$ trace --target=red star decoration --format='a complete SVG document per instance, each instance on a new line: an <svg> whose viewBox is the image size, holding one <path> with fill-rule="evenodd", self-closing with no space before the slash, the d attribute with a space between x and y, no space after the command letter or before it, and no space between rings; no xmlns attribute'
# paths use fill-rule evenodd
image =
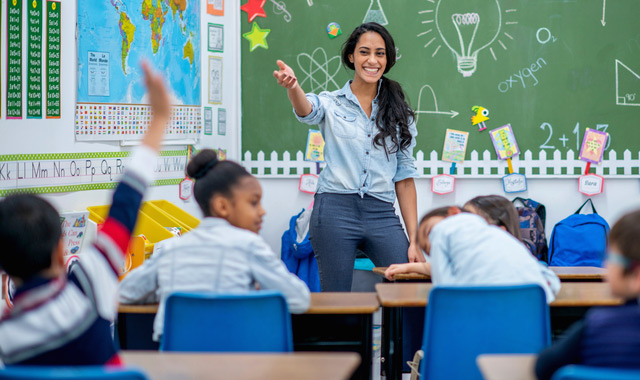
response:
<svg viewBox="0 0 640 380"><path fill-rule="evenodd" d="M263 8L267 0L248 0L248 2L240 7L242 11L246 12L248 16L248 23L252 23L255 18L259 16L260 17L265 17L266 19L266 14Z"/></svg>

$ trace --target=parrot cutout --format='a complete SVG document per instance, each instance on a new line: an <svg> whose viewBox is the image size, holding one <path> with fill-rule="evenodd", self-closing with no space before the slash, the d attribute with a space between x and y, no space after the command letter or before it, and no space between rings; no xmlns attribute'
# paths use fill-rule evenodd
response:
<svg viewBox="0 0 640 380"><path fill-rule="evenodd" d="M487 128L484 122L488 120L489 110L483 107L477 105L472 107L472 112L473 110L476 114L473 116L471 118L472 125L478 125L479 129L479 131L483 131Z"/></svg>

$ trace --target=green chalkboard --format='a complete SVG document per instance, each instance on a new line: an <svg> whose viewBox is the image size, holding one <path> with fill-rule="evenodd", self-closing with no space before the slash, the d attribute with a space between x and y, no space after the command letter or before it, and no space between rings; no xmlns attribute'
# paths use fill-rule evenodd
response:
<svg viewBox="0 0 640 380"><path fill-rule="evenodd" d="M290 151L293 157L298 150L304 150L309 127L298 122L293 115L285 90L278 86L272 75L277 59L282 59L294 69L305 92L333 91L343 86L354 74L342 66L339 57L341 47L353 28L367 19L385 21L396 42L399 60L388 75L401 83L414 110L418 111L417 150L423 151L426 159L433 149L441 154L446 128L470 131L467 159L472 150L491 152L491 158L497 157L487 132L481 132L471 124L472 106L479 105L489 109L488 130L510 123L522 152L529 150L536 156L544 149L550 158L557 149L564 159L571 149L577 155L586 128L605 130L611 135L608 148L616 151L620 160L625 149L631 150L633 160L637 162L640 145L640 0L567 0L563 1L539 0L268 0L264 7L267 18L256 17L254 21L260 28L271 30L266 38L268 49L258 47L251 51L249 41L242 37L242 150L252 154ZM325 30L331 21L341 25L342 35L331 40ZM245 12L241 12L241 33L249 33L252 27ZM632 174L639 174L636 166Z"/></svg>

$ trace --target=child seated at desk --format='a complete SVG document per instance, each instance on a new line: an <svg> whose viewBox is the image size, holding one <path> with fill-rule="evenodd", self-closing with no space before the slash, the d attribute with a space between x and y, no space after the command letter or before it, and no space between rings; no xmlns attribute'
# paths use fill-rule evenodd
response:
<svg viewBox="0 0 640 380"><path fill-rule="evenodd" d="M170 114L169 98L161 77L151 73L147 66L143 65L153 116L142 145L135 151L114 194L109 216L92 246L83 251L79 262L67 277L63 257L63 241L59 214L46 200L33 195L23 194L9 196L0 203L0 267L9 274L17 286L13 308L5 310L0 318L0 362L9 365L96 365L120 363L112 337L110 325L116 308L115 299L118 277L144 192L152 178L157 155Z"/></svg>
<svg viewBox="0 0 640 380"><path fill-rule="evenodd" d="M254 282L258 283L261 289L278 290L283 294L292 313L302 313L308 309L310 301L310 291L304 282L288 271L285 265L258 234L265 212L260 203L262 191L258 180L237 163L228 160L219 161L214 150L206 149L195 155L187 167L187 174L195 180L194 195L205 217L197 228L179 238L170 239L155 245L154 255L141 266L132 271L120 284L119 300L122 304L160 302L154 323L153 339L158 341L163 333L165 302L169 294L176 291L191 292L247 292L255 289Z"/></svg>
<svg viewBox="0 0 640 380"><path fill-rule="evenodd" d="M385 276L391 280L395 274L406 273L417 273L430 274L434 285L510 285L532 283L539 284L545 291L548 303L552 302L560 288L560 282L556 275L533 257L519 239L519 228L517 224L518 216L513 205L505 198L497 196L487 196L501 199L495 199L491 202L468 202L465 206L471 213L454 206L435 209L423 217L418 228L418 243L430 262L424 263L394 264L387 269ZM482 209L478 206L490 203L494 206ZM484 216L473 215L474 212Z"/></svg>
<svg viewBox="0 0 640 380"><path fill-rule="evenodd" d="M590 309L583 320L570 327L558 342L540 353L536 365L536 374L539 379L549 379L558 368L570 364L580 364L590 366L626 369L640 369L640 239L640 209L625 215L610 229L608 253L606 263L606 276L613 295L627 300L625 305L617 307L602 307Z"/></svg>

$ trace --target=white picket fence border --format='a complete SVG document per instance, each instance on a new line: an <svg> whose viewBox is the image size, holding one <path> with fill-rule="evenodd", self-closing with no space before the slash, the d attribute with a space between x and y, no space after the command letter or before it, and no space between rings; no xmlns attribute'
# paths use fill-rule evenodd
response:
<svg viewBox="0 0 640 380"><path fill-rule="evenodd" d="M528 149L524 154L524 160L522 154L512 159L512 164L515 172L519 172L523 169L527 178L576 178L583 174L587 163L577 158L573 150L568 150L564 156L559 150L555 150L549 159L547 151L540 151L537 158L533 158L533 153ZM304 155L302 151L298 151L293 161L289 152L285 151L280 158L277 152L272 151L268 160L263 151L259 151L254 160L251 151L245 151L242 165L251 173L260 178L297 178L306 172L316 174L316 163L304 160ZM485 150L480 159L478 151L474 150L469 153L470 158L457 165L456 178L502 178L507 171L507 162L503 160L492 159L490 150ZM608 178L640 178L640 151L633 159L631 151L627 149L623 152L623 159L618 159L616 151L612 150L605 153L605 157L600 165L592 165L598 175ZM429 156L429 160L425 160L425 154L419 150L416 155L416 166L422 178L430 178L441 173L448 174L452 163L440 161L440 152L433 150ZM635 167L636 174L632 174Z"/></svg>

